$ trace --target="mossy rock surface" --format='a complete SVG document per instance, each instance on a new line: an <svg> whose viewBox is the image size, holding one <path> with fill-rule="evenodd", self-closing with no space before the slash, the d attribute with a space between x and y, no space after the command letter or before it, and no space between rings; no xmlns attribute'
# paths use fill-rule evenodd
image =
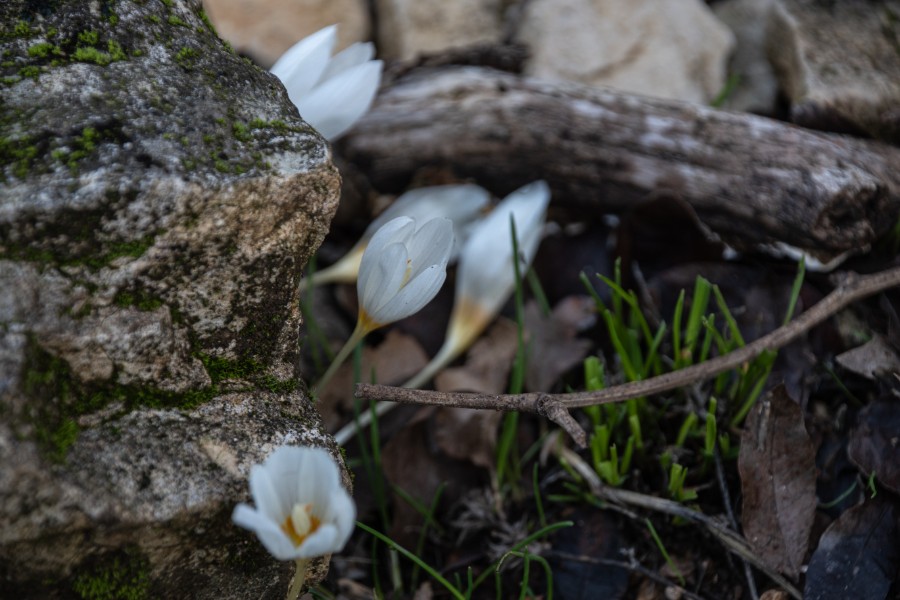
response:
<svg viewBox="0 0 900 600"><path fill-rule="evenodd" d="M108 583L134 593L146 587L152 597L187 597L166 593L165 583L175 576L147 538L186 533L168 530L194 518L237 535L227 521L235 501L246 497L246 470L275 444L292 440L324 444L316 412L283 407L308 404L296 371L300 320L297 289L301 269L326 234L339 197L340 181L326 142L301 119L278 80L237 55L215 35L197 0L6 0L0 4L0 523L9 524L0 535L0 589L35 590L34 597L77 597ZM223 397L238 403L247 416L281 406L265 431L236 430L221 444L237 458L231 473L190 447L188 430L223 419L209 407L227 410ZM141 510L135 512L132 491L144 489L154 473L175 472ZM171 443L146 446L157 454L130 446L171 428ZM140 557L148 576L119 570L128 552ZM66 548L58 560L38 560L47 543L50 539ZM206 476L216 481L187 498L181 494ZM153 466L144 475L121 455ZM16 556L31 556L34 569Z"/></svg>

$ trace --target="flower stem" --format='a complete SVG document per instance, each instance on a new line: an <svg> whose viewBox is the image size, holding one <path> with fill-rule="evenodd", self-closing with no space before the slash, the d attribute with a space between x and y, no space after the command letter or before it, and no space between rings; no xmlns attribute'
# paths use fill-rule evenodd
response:
<svg viewBox="0 0 900 600"><path fill-rule="evenodd" d="M305 582L309 560L310 559L296 559L296 570L289 590L287 595L286 600L297 600L299 597Z"/></svg>
<svg viewBox="0 0 900 600"><path fill-rule="evenodd" d="M359 320L352 334L345 344L334 358L331 364L317 384L315 386L316 391L324 388L356 346L365 336L369 332L363 325L362 321Z"/></svg>

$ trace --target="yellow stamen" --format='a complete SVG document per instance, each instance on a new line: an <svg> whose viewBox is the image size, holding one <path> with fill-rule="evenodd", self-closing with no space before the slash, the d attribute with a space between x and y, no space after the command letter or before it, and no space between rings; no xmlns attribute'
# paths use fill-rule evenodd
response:
<svg viewBox="0 0 900 600"><path fill-rule="evenodd" d="M284 532L296 546L300 546L308 536L312 534L317 530L321 523L319 519L311 514L311 503L294 505L292 512L281 526Z"/></svg>
<svg viewBox="0 0 900 600"><path fill-rule="evenodd" d="M407 258L406 262L406 266L404 276L400 286L401 288L405 286L408 282L410 278L412 269L411 259Z"/></svg>

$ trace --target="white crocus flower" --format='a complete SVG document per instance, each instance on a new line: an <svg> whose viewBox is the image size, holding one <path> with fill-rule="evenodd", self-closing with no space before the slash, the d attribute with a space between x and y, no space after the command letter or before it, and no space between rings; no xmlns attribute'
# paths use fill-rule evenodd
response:
<svg viewBox="0 0 900 600"><path fill-rule="evenodd" d="M539 245L551 192L545 181L537 181L520 188L509 195L481 222L476 223L461 251L457 273L455 302L444 343L439 351L423 370L402 386L414 388L420 387L469 347L494 318L512 293L515 285L512 237L510 219L514 219L521 270L523 274L531 262ZM334 437L338 444L343 445L362 427L371 421L372 412L368 411L361 414L359 419L342 428ZM397 404L387 401L378 402L375 412L377 416L384 414Z"/></svg>
<svg viewBox="0 0 900 600"><path fill-rule="evenodd" d="M357 325L350 338L339 352L317 386L322 388L356 345L371 331L416 313L433 299L444 282L454 239L452 222L444 218L433 218L417 229L415 220L409 217L398 217L382 225L369 242L361 260L357 285L359 308Z"/></svg>
<svg viewBox="0 0 900 600"><path fill-rule="evenodd" d="M418 222L437 217L448 218L453 224L455 244L450 259L451 263L458 251L459 242L464 238L464 231L469 224L480 215L490 198L490 194L479 186L472 184L432 186L415 189L405 193L398 198L370 224L354 247L342 258L327 268L315 273L311 280L313 286L329 283L351 283L357 279L361 260L369 241L378 229L392 219L402 216L410 217ZM301 288L305 287L307 280L301 283Z"/></svg>
<svg viewBox="0 0 900 600"><path fill-rule="evenodd" d="M336 42L337 25L331 25L299 41L282 55L271 68L271 72L282 81L292 102L296 105L302 118L311 125L330 141L335 140L355 123L370 107L380 82L383 65L381 60L373 60L374 48L372 43L355 43L332 57L332 52Z"/></svg>
<svg viewBox="0 0 900 600"><path fill-rule="evenodd" d="M255 508L242 503L235 508L232 519L235 524L254 532L265 547L277 560L297 560L297 571L289 597L296 598L303 584L308 560L342 550L353 531L356 511L355 506L347 491L342 487L339 467L330 454L322 448L282 446L278 448L260 465L254 465L250 470L249 485Z"/></svg>
<svg viewBox="0 0 900 600"><path fill-rule="evenodd" d="M476 225L461 251L457 273L455 301L443 346L422 372L406 383L403 387L420 387L470 346L497 314L514 290L515 278L510 218L515 222L521 272L525 272L533 259L539 245L550 196L549 186L543 181L537 181L520 188L509 195L482 221Z"/></svg>

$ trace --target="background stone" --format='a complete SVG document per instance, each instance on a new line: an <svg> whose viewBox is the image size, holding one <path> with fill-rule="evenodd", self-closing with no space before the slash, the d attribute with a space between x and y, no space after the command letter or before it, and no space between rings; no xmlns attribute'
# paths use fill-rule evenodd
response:
<svg viewBox="0 0 900 600"><path fill-rule="evenodd" d="M502 35L501 0L455 0L451 2L440 0L376 0L379 22L378 33L379 55L384 58L399 59L411 59L423 53L431 53L451 48L486 42L499 42Z"/></svg>
<svg viewBox="0 0 900 600"><path fill-rule="evenodd" d="M292 45L304 37L328 25L338 23L338 50L358 41L368 41L371 37L371 19L367 1L360 0L202 0L219 34L233 45L237 51L251 56L267 69Z"/></svg>
<svg viewBox="0 0 900 600"><path fill-rule="evenodd" d="M734 42L731 32L715 18L705 4L697 0L636 0L629 2L602 0L533 0L526 4L516 40L529 46L533 55L526 65L526 74L550 80L565 80L613 87L624 91L665 98L707 103L719 93L725 84L727 59Z"/></svg>
<svg viewBox="0 0 900 600"><path fill-rule="evenodd" d="M26 0L14 0L0 7L0 257L0 597L41 598L84 596L94 586L131 586L146 597L236 598L282 596L292 568L271 559L251 535L229 523L234 503L248 498L247 469L281 443L327 444L319 419L296 380L300 321L297 292L300 270L325 235L338 200L340 181L325 141L300 118L278 80L231 52L214 34L197 0L114 4L67 1L38 6Z"/></svg>
<svg viewBox="0 0 900 600"><path fill-rule="evenodd" d="M717 17L732 30L736 40L734 51L729 62L729 75L737 78L734 87L727 95L722 104L723 108L769 115L774 114L778 91L778 82L767 55L767 35L769 19L775 0L726 0L712 5L712 9Z"/></svg>
<svg viewBox="0 0 900 600"><path fill-rule="evenodd" d="M900 3L893 0L860 2L837 1L826 4L807 0L778 0L772 13L769 28L768 52L784 91L790 100L792 120L801 125L825 130L867 134L887 141L900 142L900 55L897 44L900 37Z"/></svg>

